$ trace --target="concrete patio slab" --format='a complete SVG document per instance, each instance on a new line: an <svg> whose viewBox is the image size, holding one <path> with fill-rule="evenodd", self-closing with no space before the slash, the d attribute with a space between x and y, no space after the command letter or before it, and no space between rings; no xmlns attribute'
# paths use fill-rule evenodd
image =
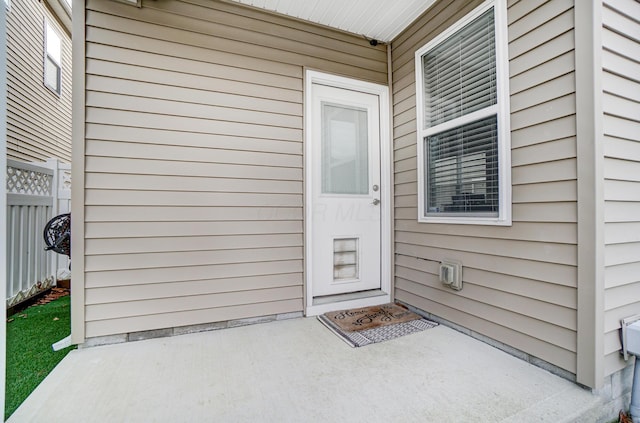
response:
<svg viewBox="0 0 640 423"><path fill-rule="evenodd" d="M470 337L443 326L383 343L352 349L313 318L298 318L230 329L81 349L70 353L10 418L9 422L330 422L540 422L597 421L600 407L599 398L575 385Z"/></svg>

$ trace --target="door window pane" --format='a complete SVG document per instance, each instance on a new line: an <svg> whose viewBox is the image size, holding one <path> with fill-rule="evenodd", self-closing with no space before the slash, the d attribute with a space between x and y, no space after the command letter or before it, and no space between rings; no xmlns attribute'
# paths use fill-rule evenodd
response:
<svg viewBox="0 0 640 423"><path fill-rule="evenodd" d="M367 110L326 103L322 102L322 193L335 194L368 194L369 188Z"/></svg>

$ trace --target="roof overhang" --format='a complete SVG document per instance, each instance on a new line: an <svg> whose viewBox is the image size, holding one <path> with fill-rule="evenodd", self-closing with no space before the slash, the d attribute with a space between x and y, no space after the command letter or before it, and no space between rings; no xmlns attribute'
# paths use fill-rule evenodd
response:
<svg viewBox="0 0 640 423"><path fill-rule="evenodd" d="M45 3L57 19L67 32L69 36L71 36L72 30L72 12L68 2L65 0L44 0Z"/></svg>
<svg viewBox="0 0 640 423"><path fill-rule="evenodd" d="M291 0L229 0L242 4L278 13L360 35L372 40L383 42L390 42L412 23L416 19L437 1L435 0Z"/></svg>

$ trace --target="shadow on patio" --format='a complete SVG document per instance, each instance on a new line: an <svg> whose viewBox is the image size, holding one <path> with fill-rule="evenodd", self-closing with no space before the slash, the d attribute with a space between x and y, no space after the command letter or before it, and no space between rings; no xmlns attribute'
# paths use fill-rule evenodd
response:
<svg viewBox="0 0 640 423"><path fill-rule="evenodd" d="M71 352L11 417L9 422L45 421L50 422L86 421L97 422L335 422L339 421L362 422L463 422L596 421L600 405L597 398L573 384L481 342L443 326L383 343L352 349L313 318L301 318L230 329L76 350Z"/></svg>

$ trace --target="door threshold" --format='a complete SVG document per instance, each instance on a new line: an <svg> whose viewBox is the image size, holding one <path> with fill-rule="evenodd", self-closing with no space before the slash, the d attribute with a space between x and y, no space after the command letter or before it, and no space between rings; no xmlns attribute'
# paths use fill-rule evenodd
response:
<svg viewBox="0 0 640 423"><path fill-rule="evenodd" d="M367 298L386 295L381 289L377 289L373 290L369 290L343 294L331 295L316 297L313 298L313 305L320 305L358 299Z"/></svg>
<svg viewBox="0 0 640 423"><path fill-rule="evenodd" d="M313 298L312 305L307 307L305 315L310 316L319 315L328 312L351 308L357 308L385 304L391 302L391 295L379 289L343 294L318 297Z"/></svg>

